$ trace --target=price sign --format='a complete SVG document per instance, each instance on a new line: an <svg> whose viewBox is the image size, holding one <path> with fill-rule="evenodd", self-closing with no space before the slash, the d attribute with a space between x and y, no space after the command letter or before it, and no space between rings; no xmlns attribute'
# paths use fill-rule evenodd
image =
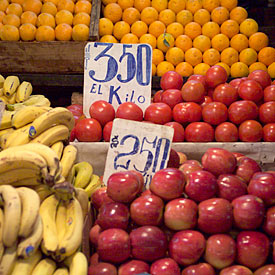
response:
<svg viewBox="0 0 275 275"><path fill-rule="evenodd" d="M89 108L92 103L98 100L104 100L113 105L116 110L121 103L128 102L134 102L144 111L150 103L151 97L151 79L152 75L151 71L152 61L152 49L150 45L146 44L126 44L112 43L90 42L85 46L84 71L84 114L89 118Z"/></svg>
<svg viewBox="0 0 275 275"><path fill-rule="evenodd" d="M107 157L103 180L105 184L112 173L120 171L135 170L143 174L146 188L148 188L154 173L161 169L166 168L170 153L170 149L174 133L174 129L168 126L159 125L139 122L121 119L114 119L111 136Z"/></svg>

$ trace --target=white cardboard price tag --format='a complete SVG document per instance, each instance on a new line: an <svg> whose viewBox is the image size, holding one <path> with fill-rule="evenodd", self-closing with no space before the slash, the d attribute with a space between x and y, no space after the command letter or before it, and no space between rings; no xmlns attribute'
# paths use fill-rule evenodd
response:
<svg viewBox="0 0 275 275"><path fill-rule="evenodd" d="M146 188L148 188L154 173L161 169L166 168L170 153L171 145L174 133L174 129L168 126L159 125L155 124L138 122L129 120L119 119L115 119L113 122L111 137L105 167L103 182L106 184L109 177L112 173L120 171L135 170L142 173L144 178Z"/></svg>
<svg viewBox="0 0 275 275"><path fill-rule="evenodd" d="M85 116L90 117L89 112L89 108L92 103L98 100L104 100L112 104L116 110L119 105L124 102L134 102L144 111L150 103L151 97L151 80L152 74L151 70L152 62L152 47L147 44L128 44L112 43L90 42L85 46L84 71L84 112Z"/></svg>

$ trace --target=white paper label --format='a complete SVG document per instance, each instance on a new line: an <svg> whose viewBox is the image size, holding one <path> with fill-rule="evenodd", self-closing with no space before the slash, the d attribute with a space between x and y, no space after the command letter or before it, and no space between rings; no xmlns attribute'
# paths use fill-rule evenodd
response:
<svg viewBox="0 0 275 275"><path fill-rule="evenodd" d="M113 122L111 137L105 167L103 180L106 185L108 179L111 174L120 171L135 170L142 173L145 182L146 188L149 188L150 183L154 173L161 169L166 168L170 153L171 145L174 133L174 129L168 126L133 121L121 119L115 119Z"/></svg>
<svg viewBox="0 0 275 275"><path fill-rule="evenodd" d="M84 71L84 112L85 116L90 117L89 112L89 108L92 103L98 100L105 100L114 106L115 110L121 103L128 102L135 102L143 111L150 105L151 95L151 80L152 74L151 70L152 62L152 47L147 44L126 44L112 43L90 42L85 46Z"/></svg>

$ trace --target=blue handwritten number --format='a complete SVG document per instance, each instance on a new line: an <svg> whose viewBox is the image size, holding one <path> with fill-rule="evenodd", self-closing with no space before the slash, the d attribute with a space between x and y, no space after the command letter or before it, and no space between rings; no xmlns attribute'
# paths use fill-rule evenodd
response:
<svg viewBox="0 0 275 275"><path fill-rule="evenodd" d="M95 44L94 42L94 47L103 46L107 47L95 57L94 60L97 61L101 58L106 57L108 58L107 71L105 78L106 79L98 79L94 77L95 73L94 69L89 71L89 75L94 81L101 82L107 82L111 80L116 76L118 69L118 65L114 57L106 53L112 48L113 44L109 43L100 43L96 42Z"/></svg>
<svg viewBox="0 0 275 275"><path fill-rule="evenodd" d="M126 79L122 79L122 75L120 74L118 74L117 78L120 82L125 83L130 81L135 77L136 71L136 65L135 58L132 53L126 52L127 48L132 48L132 45L129 45L123 44L123 53L120 58L119 60L120 64L124 58L125 57L127 57L127 77Z"/></svg>
<svg viewBox="0 0 275 275"><path fill-rule="evenodd" d="M156 148L156 152L153 166L152 171L152 172L156 172L157 165L158 165L160 150L162 143L162 141L165 141L165 145L164 147L162 159L161 161L159 170L162 169L164 169L165 164L165 160L167 159L168 152L170 144L170 140L165 138L160 138L158 141Z"/></svg>
<svg viewBox="0 0 275 275"><path fill-rule="evenodd" d="M149 46L145 44L142 44L138 46L137 51L137 81L141 86L145 86L149 85L151 78L151 74L150 61L152 58L150 48ZM145 83L143 80L143 58L143 48L145 49L146 55L146 73L145 78L146 76Z"/></svg>

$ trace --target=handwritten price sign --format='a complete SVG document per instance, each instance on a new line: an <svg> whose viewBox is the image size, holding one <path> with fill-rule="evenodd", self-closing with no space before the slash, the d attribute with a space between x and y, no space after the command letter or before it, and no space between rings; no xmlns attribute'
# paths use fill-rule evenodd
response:
<svg viewBox="0 0 275 275"><path fill-rule="evenodd" d="M113 105L115 109L123 102L134 102L144 111L150 103L151 93L151 77L152 55L152 49L150 45L146 44L128 44L110 43L90 42L85 46L84 71L84 114L89 118L89 108L92 103L98 100L104 100Z"/></svg>
<svg viewBox="0 0 275 275"><path fill-rule="evenodd" d="M121 119L115 119L113 123L110 144L108 151L103 180L105 184L111 174L118 171L135 170L143 174L146 187L148 188L154 173L161 169L166 168L169 157L172 140L174 132L174 129L170 127Z"/></svg>

